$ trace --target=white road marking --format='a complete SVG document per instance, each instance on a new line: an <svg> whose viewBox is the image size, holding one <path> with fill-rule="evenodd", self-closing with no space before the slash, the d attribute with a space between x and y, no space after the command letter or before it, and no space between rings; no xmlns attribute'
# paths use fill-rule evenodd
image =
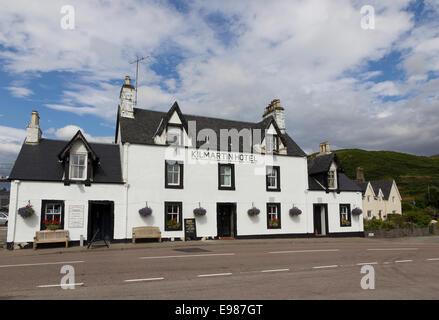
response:
<svg viewBox="0 0 439 320"><path fill-rule="evenodd" d="M418 250L418 248L373 248L371 249L366 249L369 251L391 251L396 250L394 251L403 250Z"/></svg>
<svg viewBox="0 0 439 320"><path fill-rule="evenodd" d="M439 258L431 258L429 259L425 259L428 261L439 261Z"/></svg>
<svg viewBox="0 0 439 320"><path fill-rule="evenodd" d="M124 280L124 282L136 282L147 281L151 281L164 280L164 278L163 277L160 277L156 278L150 278L140 279L136 279Z"/></svg>
<svg viewBox="0 0 439 320"><path fill-rule="evenodd" d="M261 272L265 273L272 272L281 272L288 271L291 269L274 269L270 270L262 270Z"/></svg>
<svg viewBox="0 0 439 320"><path fill-rule="evenodd" d="M183 255L167 256L163 256L145 257L140 257L140 259L155 259L174 258L180 258L195 257L199 257L218 256L228 256L235 255L235 253L224 253L220 254L208 254L190 255Z"/></svg>
<svg viewBox="0 0 439 320"><path fill-rule="evenodd" d="M53 262L43 263L25 264L7 265L0 265L0 268L15 267L34 266L50 265L65 264L69 264L82 263L85 261L66 261L62 262Z"/></svg>
<svg viewBox="0 0 439 320"><path fill-rule="evenodd" d="M56 287L67 286L65 287L74 286L82 286L85 284L83 283L76 283L72 284L66 284L60 285L62 284L50 285L42 285L36 286L39 288L45 288Z"/></svg>
<svg viewBox="0 0 439 320"><path fill-rule="evenodd" d="M398 260L400 261L395 261L395 263L400 263L411 262L414 260Z"/></svg>
<svg viewBox="0 0 439 320"><path fill-rule="evenodd" d="M209 274L199 275L196 277L208 277L221 276L225 276L232 275L232 273L219 273L217 274Z"/></svg>
<svg viewBox="0 0 439 320"><path fill-rule="evenodd" d="M392 262L385 262L382 264L390 264Z"/></svg>
<svg viewBox="0 0 439 320"><path fill-rule="evenodd" d="M339 266L337 265L330 265L326 266L317 266L313 267L314 269L329 268L334 268Z"/></svg>
<svg viewBox="0 0 439 320"><path fill-rule="evenodd" d="M371 262L367 263L357 263L357 265L375 265L379 263L377 262Z"/></svg>
<svg viewBox="0 0 439 320"><path fill-rule="evenodd" d="M279 251L269 252L267 253L274 254L291 253L305 253L322 252L330 252L339 251L339 249L322 249L320 250L305 250L287 251Z"/></svg>

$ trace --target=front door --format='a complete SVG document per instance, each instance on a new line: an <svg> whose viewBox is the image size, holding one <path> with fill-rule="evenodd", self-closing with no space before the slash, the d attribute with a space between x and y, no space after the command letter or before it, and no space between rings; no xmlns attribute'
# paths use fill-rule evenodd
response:
<svg viewBox="0 0 439 320"><path fill-rule="evenodd" d="M88 236L88 241L90 241L94 236L94 240L104 240L109 241L113 240L114 226L114 206L113 202L109 201L90 201L89 204Z"/></svg>
<svg viewBox="0 0 439 320"><path fill-rule="evenodd" d="M218 237L235 237L236 233L236 221L235 208L235 204L231 203L217 203L217 217Z"/></svg>
<svg viewBox="0 0 439 320"><path fill-rule="evenodd" d="M328 224L327 205L325 204L314 204L313 208L314 234L317 235L327 235L328 233Z"/></svg>

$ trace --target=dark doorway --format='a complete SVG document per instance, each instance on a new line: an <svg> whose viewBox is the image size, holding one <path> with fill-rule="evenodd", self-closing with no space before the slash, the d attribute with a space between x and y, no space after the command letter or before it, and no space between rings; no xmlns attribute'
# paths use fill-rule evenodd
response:
<svg viewBox="0 0 439 320"><path fill-rule="evenodd" d="M315 204L313 205L314 227L314 234L317 236L324 236L329 234L328 217L327 204Z"/></svg>
<svg viewBox="0 0 439 320"><path fill-rule="evenodd" d="M227 237L228 238L234 238L237 234L236 229L237 231L236 222L236 203L217 203L217 221L218 237L223 238Z"/></svg>
<svg viewBox="0 0 439 320"><path fill-rule="evenodd" d="M94 240L101 240L112 241L114 232L114 203L111 201L89 201L88 233L87 240L90 241L95 236Z"/></svg>

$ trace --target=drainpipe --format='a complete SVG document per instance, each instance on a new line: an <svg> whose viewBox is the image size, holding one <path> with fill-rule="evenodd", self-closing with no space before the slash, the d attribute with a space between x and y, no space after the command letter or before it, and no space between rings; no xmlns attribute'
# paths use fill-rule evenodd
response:
<svg viewBox="0 0 439 320"><path fill-rule="evenodd" d="M12 212L14 213L13 231L12 234L12 240L13 241L9 241L10 244L12 242L12 250L14 245L16 236L16 227L18 211L18 199L19 187L20 181L18 180L14 180L13 183L15 186L14 190L15 188L14 206L11 211ZM9 231L9 226L8 229ZM7 241L8 243L8 238Z"/></svg>
<svg viewBox="0 0 439 320"><path fill-rule="evenodd" d="M125 207L126 225L125 224L126 231L126 239L129 239L128 234L128 191L129 187L128 180L128 154L130 144L125 142L124 147L124 156L123 161L124 169L124 173L125 201Z"/></svg>

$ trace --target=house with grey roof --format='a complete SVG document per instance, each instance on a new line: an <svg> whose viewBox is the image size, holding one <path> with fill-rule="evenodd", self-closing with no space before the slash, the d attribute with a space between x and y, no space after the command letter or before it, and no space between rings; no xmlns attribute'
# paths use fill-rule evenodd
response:
<svg viewBox="0 0 439 320"><path fill-rule="evenodd" d="M392 214L402 214L402 204L401 206L402 199L396 183L394 179L379 180L371 181L366 181L363 168L359 167L357 169L357 178L354 182L361 188L363 199L363 210L364 218L369 219L375 217L379 219L385 219L389 213Z"/></svg>
<svg viewBox="0 0 439 320"><path fill-rule="evenodd" d="M329 153L329 147L317 157L309 162L306 154L286 131L285 110L278 99L273 100L263 111L261 121L248 122L187 114L183 113L176 101L167 112L134 107L134 87L127 76L121 89L116 124L114 143L90 143L79 130L69 141L54 140L42 137L38 112L33 112L26 129L27 135L10 175L11 191L8 243L24 242L31 243L36 232L44 232L48 220L57 220L61 229L68 230L70 241L101 239L112 241L130 241L135 227L156 227L164 240L185 240L188 236L188 225L192 224L191 238L200 239L341 236L363 235L363 222L357 214L361 209L361 189L346 176L335 154ZM35 209L32 216L19 215L27 205Z"/></svg>

